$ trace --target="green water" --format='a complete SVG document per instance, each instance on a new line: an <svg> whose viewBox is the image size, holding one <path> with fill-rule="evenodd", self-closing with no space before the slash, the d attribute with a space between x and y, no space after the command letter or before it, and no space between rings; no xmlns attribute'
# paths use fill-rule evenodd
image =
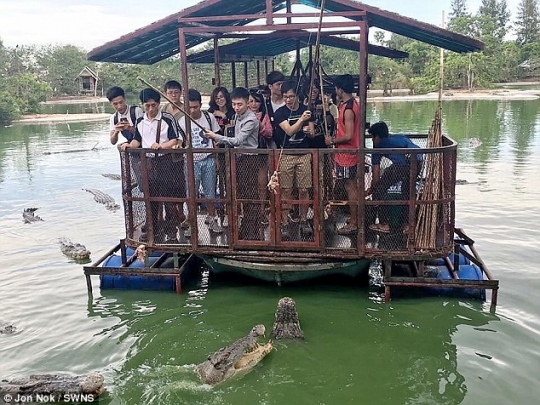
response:
<svg viewBox="0 0 540 405"><path fill-rule="evenodd" d="M540 279L537 269L540 214L540 103L533 101L455 101L443 104L444 130L459 142L458 177L472 183L457 187L457 225L467 230L489 268L502 281L497 312L489 313L489 304L470 300L435 297L397 298L384 305L380 291L345 283L285 287L228 279L212 279L205 273L185 288L181 296L166 292L100 290L95 277L93 297L88 297L81 265L70 261L60 253L56 239L63 236L86 245L95 261L123 236L123 213L110 213L81 188L98 188L120 201L120 183L104 178L100 173L120 173L117 152L108 142L107 122L0 127L0 320L12 321L18 329L14 335L0 335L0 379L24 376L34 373L57 373L81 374L97 371L103 373L108 391L100 403L117 404L538 404L537 376L540 372L540 310L536 302ZM212 352L246 334L255 324L262 323L270 330L277 301L286 294L296 300L305 342L275 342L275 350L246 376L213 389L199 383L192 369ZM427 132L436 107L432 102L370 104L368 115L372 123L384 118L395 132ZM25 207L37 207L43 222L23 224L22 212ZM479 138L483 144L475 149L469 147L470 138ZM88 149L78 153L54 153L71 149ZM89 151L98 141L99 150Z"/></svg>

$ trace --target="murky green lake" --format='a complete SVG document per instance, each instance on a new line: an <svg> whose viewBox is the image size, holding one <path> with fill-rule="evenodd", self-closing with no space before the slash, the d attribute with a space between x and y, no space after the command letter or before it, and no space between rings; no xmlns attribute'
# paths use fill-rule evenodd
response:
<svg viewBox="0 0 540 405"><path fill-rule="evenodd" d="M99 290L96 277L93 297L88 297L81 264L70 262L60 251L57 241L62 236L87 245L96 260L123 237L123 211L109 212L82 188L98 188L120 201L120 183L103 177L101 173L119 173L118 151L108 143L107 122L15 126L0 129L0 320L12 321L18 328L14 335L0 335L0 379L39 373L81 374L98 371L104 374L108 392L100 402L108 404L469 404L536 404L540 395L537 380L540 373L540 306L535 302L540 286L540 178L540 101L454 101L443 104L444 131L460 142L457 177L472 184L457 186L457 224L468 232L491 272L502 281L496 313L489 313L489 303L449 298L401 298L384 305L380 292L349 284L313 284L297 288L209 279L205 274L179 296L165 292ZM192 371L195 364L204 360L208 354L246 334L258 322L271 328L277 301L285 295L295 298L306 340L302 342L275 342L276 350L246 376L213 389L200 384ZM368 107L369 121L386 120L394 132L427 132L437 106L434 102L375 103ZM37 207L43 222L23 224L22 212L25 207ZM94 106L61 106L57 112L90 112ZM473 149L469 146L470 138L479 138L483 144ZM55 153L71 149L88 150L76 153Z"/></svg>

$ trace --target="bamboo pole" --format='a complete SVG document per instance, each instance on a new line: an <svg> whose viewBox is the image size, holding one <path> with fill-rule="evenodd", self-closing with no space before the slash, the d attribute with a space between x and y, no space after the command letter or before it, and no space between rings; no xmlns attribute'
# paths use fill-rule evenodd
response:
<svg viewBox="0 0 540 405"><path fill-rule="evenodd" d="M151 84L139 76L136 78L146 85L156 91L164 98L170 103L183 113L191 122L201 129L201 130L205 131L208 130L201 125L184 110L183 108L173 101L164 93L156 87Z"/></svg>

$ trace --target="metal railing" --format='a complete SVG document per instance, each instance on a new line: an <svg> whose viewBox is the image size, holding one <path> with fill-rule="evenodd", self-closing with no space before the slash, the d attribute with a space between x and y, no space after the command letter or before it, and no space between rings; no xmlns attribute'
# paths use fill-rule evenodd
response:
<svg viewBox="0 0 540 405"><path fill-rule="evenodd" d="M127 245L137 246L142 243L155 250L183 253L280 257L345 258L372 257L390 259L419 259L445 255L452 251L455 209L456 142L444 137L444 147L426 148L426 136L414 134L411 138L420 149L368 149L354 150L332 149L271 150L264 149L246 150L225 148L207 149L173 149L165 150L135 149L121 152L122 183ZM428 154L439 155L445 169L437 181L442 193L435 199L423 198L422 193L426 183L435 180L425 178L425 161ZM382 178L369 195L372 177L370 158L377 153L403 155L408 164L394 165L386 158L381 159ZM268 178L276 169L280 172L280 184L275 195L267 189ZM353 167L339 166L344 162L354 162ZM429 210L429 221L422 221ZM417 165L414 155L422 157Z"/></svg>

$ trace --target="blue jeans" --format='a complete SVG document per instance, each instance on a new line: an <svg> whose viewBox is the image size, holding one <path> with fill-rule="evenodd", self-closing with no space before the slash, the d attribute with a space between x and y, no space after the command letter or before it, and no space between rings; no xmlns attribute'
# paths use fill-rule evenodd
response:
<svg viewBox="0 0 540 405"><path fill-rule="evenodd" d="M216 181L217 177L216 172L215 160L213 155L208 155L207 157L199 161L194 161L194 170L195 190L198 192L202 183L202 188L206 199L216 199ZM186 167L185 174L189 173L188 172ZM188 191L188 197L189 195L189 189ZM186 181L187 184L187 178Z"/></svg>

